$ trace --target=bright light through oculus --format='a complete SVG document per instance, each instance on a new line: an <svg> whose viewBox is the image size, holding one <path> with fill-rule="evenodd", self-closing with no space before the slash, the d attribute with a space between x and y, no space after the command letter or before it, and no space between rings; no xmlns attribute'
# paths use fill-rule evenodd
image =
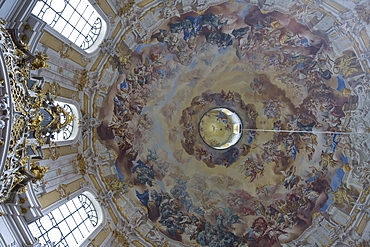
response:
<svg viewBox="0 0 370 247"><path fill-rule="evenodd" d="M226 108L215 108L206 112L202 117L199 124L199 132L201 137L206 144L211 147L217 149L226 149L234 145L238 142L242 135L241 131L242 127L242 123L240 117L234 112Z"/></svg>

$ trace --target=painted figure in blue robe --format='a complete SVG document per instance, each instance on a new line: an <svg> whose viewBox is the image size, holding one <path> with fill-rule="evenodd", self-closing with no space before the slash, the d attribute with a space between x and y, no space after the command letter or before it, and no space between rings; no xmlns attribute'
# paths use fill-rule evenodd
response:
<svg viewBox="0 0 370 247"><path fill-rule="evenodd" d="M297 122L297 125L300 129L300 131L308 132L312 132L312 130L316 123L315 122L311 122L311 123L307 125L303 125L301 122ZM304 134L300 132L299 134L302 135Z"/></svg>
<svg viewBox="0 0 370 247"><path fill-rule="evenodd" d="M224 162L225 161L228 161L226 162L230 165L237 161L237 160L239 156L239 150L236 148L232 148L228 150L222 154Z"/></svg>
<svg viewBox="0 0 370 247"><path fill-rule="evenodd" d="M219 111L218 115L214 115L217 117L217 121L221 121L220 120L224 122L225 124L225 119L227 124L228 117L224 112L220 111Z"/></svg>
<svg viewBox="0 0 370 247"><path fill-rule="evenodd" d="M338 143L337 136L341 135L339 134L337 134L337 133L333 135L331 146L332 148L332 152L335 152L337 146L339 142Z"/></svg>
<svg viewBox="0 0 370 247"><path fill-rule="evenodd" d="M133 172L137 173L137 177L140 183L143 184L147 184L151 187L153 186L153 182L155 175L154 166L148 167L143 161L139 160L138 159L137 164L132 170Z"/></svg>
<svg viewBox="0 0 370 247"><path fill-rule="evenodd" d="M130 86L129 85L126 81L126 79L124 79L123 83L122 83L119 85L121 90L126 89Z"/></svg>
<svg viewBox="0 0 370 247"><path fill-rule="evenodd" d="M293 159L295 160L296 158L297 153L298 153L300 152L297 145L294 144L290 146L290 153Z"/></svg>
<svg viewBox="0 0 370 247"><path fill-rule="evenodd" d="M252 130L252 131L249 132L249 138L247 142L250 143L252 142L256 135L256 132Z"/></svg>
<svg viewBox="0 0 370 247"><path fill-rule="evenodd" d="M142 194L140 193L136 190L136 195L138 199L139 199L143 206L144 205L146 207L148 207L149 199L149 194L148 190L145 190Z"/></svg>
<svg viewBox="0 0 370 247"><path fill-rule="evenodd" d="M201 23L200 25L201 18L202 20L202 15L198 16L200 17L186 17L186 19L190 21L192 25L193 26L189 29L184 29L184 40L186 41L192 37L194 37L198 35L202 28Z"/></svg>

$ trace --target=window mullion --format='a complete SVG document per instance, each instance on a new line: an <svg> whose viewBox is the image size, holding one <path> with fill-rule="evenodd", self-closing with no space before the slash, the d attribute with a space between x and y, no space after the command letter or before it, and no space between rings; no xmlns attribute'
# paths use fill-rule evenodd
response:
<svg viewBox="0 0 370 247"><path fill-rule="evenodd" d="M41 244L47 244L45 243L55 242L56 246L74 246L81 243L94 229L98 225L96 224L97 214L96 209L90 199L86 195L81 194L70 201L62 205L48 214L30 224L30 229L34 236L38 238ZM59 231L61 237L57 240L53 239L55 236L55 231ZM91 222L91 226L87 226L86 222ZM47 226L42 225L42 222L47 223ZM83 218L81 212L85 213ZM49 220L41 220L45 218ZM65 229L62 231L61 227ZM72 233L72 237L68 237L71 235ZM68 230L65 228L68 227Z"/></svg>
<svg viewBox="0 0 370 247"><path fill-rule="evenodd" d="M101 18L96 11L88 1L80 1L76 4L72 5L70 1L65 0L62 10L55 10L52 6L52 1L61 1L59 0L52 0L49 5L46 0L39 0L35 9L40 10L33 13L46 22L54 29L58 22L62 20L67 23L63 28L61 23L57 31L80 47L85 50L91 47L98 38L101 32L102 27L101 22ZM87 24L90 28L89 33L83 32ZM69 30L72 26L70 33L66 31L66 26L70 25ZM54 17L50 21L52 15L50 11L54 12ZM83 24L78 25L79 29L77 27L78 22ZM69 13L67 9L68 9L72 10ZM97 26L97 20L100 23ZM80 39L80 36L85 37ZM73 25L70 23L74 23ZM81 5L86 4L83 6Z"/></svg>

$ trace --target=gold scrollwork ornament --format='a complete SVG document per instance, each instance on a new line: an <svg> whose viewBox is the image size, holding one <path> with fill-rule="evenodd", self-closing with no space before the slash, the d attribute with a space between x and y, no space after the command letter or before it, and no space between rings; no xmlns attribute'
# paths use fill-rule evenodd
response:
<svg viewBox="0 0 370 247"><path fill-rule="evenodd" d="M44 68L50 68L46 61L50 58L43 54L45 53L39 52L35 55L36 59L35 60L31 62L31 66L30 67L32 70Z"/></svg>
<svg viewBox="0 0 370 247"><path fill-rule="evenodd" d="M44 177L46 173L50 168L51 167L47 167L39 166L35 163L32 163L31 166L30 172L35 178L32 180L34 183L40 180Z"/></svg>

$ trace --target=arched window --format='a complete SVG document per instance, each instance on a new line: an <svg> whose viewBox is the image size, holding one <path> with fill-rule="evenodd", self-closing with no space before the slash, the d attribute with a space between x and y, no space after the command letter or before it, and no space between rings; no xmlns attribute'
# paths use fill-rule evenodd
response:
<svg viewBox="0 0 370 247"><path fill-rule="evenodd" d="M64 126L62 130L55 134L53 139L52 140L54 141L69 140L73 132L74 126L73 120L72 122L68 123ZM71 115L74 115L73 111L70 105L68 104L64 104L58 103L66 112L67 113ZM61 116L61 121L60 119L61 124L63 124L67 121L67 117L63 114Z"/></svg>
<svg viewBox="0 0 370 247"><path fill-rule="evenodd" d="M62 132L62 139L64 140L68 140L71 136L73 131L74 125L73 127L73 122L71 122L66 125L61 132ZM67 104L64 104L63 107L64 110L69 114L73 115L73 111L71 107ZM64 114L62 114L61 119L61 123L64 124L66 122L67 118Z"/></svg>
<svg viewBox="0 0 370 247"><path fill-rule="evenodd" d="M77 135L78 131L78 123L79 119L78 116L78 111L75 105L60 101L56 100L55 103L64 109L68 114L73 115L74 115L74 119L69 123L62 128L59 132L55 133L52 139L51 140L55 142L67 141L75 139ZM62 114L60 121L60 122L63 126L67 118Z"/></svg>
<svg viewBox="0 0 370 247"><path fill-rule="evenodd" d="M78 246L85 240L86 240L102 221L99 217L101 211L100 207L93 198L91 194L85 192L72 199L35 221L28 225L34 237L38 239L40 244L43 246L47 244L54 246L60 246L67 247Z"/></svg>
<svg viewBox="0 0 370 247"><path fill-rule="evenodd" d="M105 34L106 24L99 14L90 3L86 0L39 0L33 10L32 13L40 18L53 28L82 49L91 52L96 49L103 39Z"/></svg>

